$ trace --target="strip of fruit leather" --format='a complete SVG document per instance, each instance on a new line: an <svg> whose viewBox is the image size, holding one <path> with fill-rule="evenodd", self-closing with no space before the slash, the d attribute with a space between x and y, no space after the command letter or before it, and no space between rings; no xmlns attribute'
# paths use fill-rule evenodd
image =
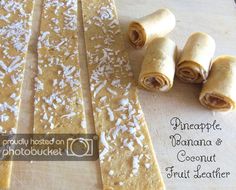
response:
<svg viewBox="0 0 236 190"><path fill-rule="evenodd" d="M103 189L108 190L119 189L136 190L151 189L159 190L164 189L164 184L155 154L148 129L137 95L136 90L137 90L124 44L117 15L114 1L110 0L82 0L83 20L84 24L85 40L87 52L87 58L91 92L93 112L96 131L100 138L100 143L99 147L100 153L100 163L103 185Z"/></svg>
<svg viewBox="0 0 236 190"><path fill-rule="evenodd" d="M17 130L21 96L22 86L24 77L24 73L26 60L26 56L31 33L32 17L34 5L34 0L1 0L0 3L0 133L15 134ZM10 187L10 181L12 166L12 162L8 161L0 161L0 189L6 189Z"/></svg>

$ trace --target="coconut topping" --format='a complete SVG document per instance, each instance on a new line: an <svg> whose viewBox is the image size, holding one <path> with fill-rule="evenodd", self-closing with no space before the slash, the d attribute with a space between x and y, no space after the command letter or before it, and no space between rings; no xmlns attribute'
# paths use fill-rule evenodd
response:
<svg viewBox="0 0 236 190"><path fill-rule="evenodd" d="M86 124L83 108L82 91L82 86L80 80L80 67L78 63L78 45L77 22L77 10L78 2L75 0L64 1L66 0L44 0L43 7L40 34L38 41L38 71L37 76L35 79L35 126L38 131L47 131L48 134L59 128L68 127L77 129L80 131L84 131ZM49 27L43 27L46 23Z"/></svg>
<svg viewBox="0 0 236 190"><path fill-rule="evenodd" d="M16 125L18 117L19 108L20 100L20 93L23 80L24 68L26 58L26 54L30 37L31 32L32 10L33 12L32 2L25 0L18 1L10 0L1 0L0 5L0 42L1 40L0 48L0 52L3 54L0 58L0 124L1 128L0 133L16 133Z"/></svg>
<svg viewBox="0 0 236 190"><path fill-rule="evenodd" d="M146 133L143 133L144 119L143 114L138 101L134 95L136 89L128 57L117 43L119 43L121 34L118 20L112 3L103 2L101 3L90 3L86 4L86 9L90 10L84 19L85 38L87 47L87 57L91 95L92 95L92 104L94 111L95 126L99 132L101 140L100 155L101 166L106 163L106 168L111 165L109 175L113 174L112 165L113 159L118 159L119 155L124 156L125 161L131 162L131 175L138 175L140 166L145 168L145 159L144 154L151 158L151 153L148 145L145 141ZM121 175L122 171L114 171L117 175ZM130 152L124 155L123 152L127 152L128 150ZM120 185L124 185L123 181Z"/></svg>

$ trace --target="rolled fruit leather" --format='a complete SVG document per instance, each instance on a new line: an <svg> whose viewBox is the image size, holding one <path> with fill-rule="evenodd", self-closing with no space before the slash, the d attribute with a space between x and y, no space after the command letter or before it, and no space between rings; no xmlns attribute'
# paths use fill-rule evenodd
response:
<svg viewBox="0 0 236 190"><path fill-rule="evenodd" d="M171 89L173 85L175 73L175 64L177 52L177 47L175 43L176 42L174 42L168 38L157 38L150 43L146 51L145 57L142 65L141 72L139 78L139 84L146 89L152 91L167 91Z"/></svg>
<svg viewBox="0 0 236 190"><path fill-rule="evenodd" d="M234 56L224 55L216 58L216 59L213 63L212 69L210 73L209 77L207 81L204 85L200 95L199 99L202 105L214 111L230 111L236 108L236 57Z"/></svg>
<svg viewBox="0 0 236 190"><path fill-rule="evenodd" d="M211 36L205 33L198 32L193 34L189 37L181 55L180 59L177 64L177 69L176 74L179 79L185 82L190 83L201 83L207 80L208 75L211 67L211 62L214 55L215 50L216 46L215 41Z"/></svg>
<svg viewBox="0 0 236 190"><path fill-rule="evenodd" d="M160 9L155 12L130 23L128 31L128 37L130 42L133 47L137 48L141 48L143 47L154 39L157 38L163 37L165 36L173 30L176 24L176 20L174 15L170 10L166 9Z"/></svg>

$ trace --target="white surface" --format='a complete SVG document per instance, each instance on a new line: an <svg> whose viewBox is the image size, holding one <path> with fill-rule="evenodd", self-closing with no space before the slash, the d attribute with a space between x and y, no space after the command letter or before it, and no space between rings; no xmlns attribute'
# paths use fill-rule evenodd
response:
<svg viewBox="0 0 236 190"><path fill-rule="evenodd" d="M201 106L198 100L200 90L200 86L184 84L175 79L174 89L167 93L152 93L140 90L139 94L141 103L148 123L158 159L166 184L168 190L214 190L223 189L232 190L236 189L236 140L236 112L227 114L214 114ZM192 32L200 31L209 33L215 38L217 45L216 55L225 54L236 54L236 6L233 0L168 0L117 0L116 3L124 34L126 33L127 25L132 19L140 17L150 13L160 8L168 8L176 14L177 22L177 26L170 36L177 43L180 48L182 48L188 37ZM38 190L45 189L55 189L59 190L70 189L92 190L101 189L101 182L98 162L56 162L52 163L44 162L15 162L12 179L12 190L25 189L23 190L33 189ZM184 131L179 133L185 138L208 138L214 140L221 137L223 144L219 147L193 147L183 148L191 155L217 153L217 163L203 164L204 169L212 170L220 166L222 170L231 172L230 178L222 180L216 179L205 179L201 180L187 179L167 179L165 168L174 165L178 170L187 169L194 169L198 163L181 163L176 160L176 154L183 147L177 147L173 148L170 143L169 136L175 133L169 124L170 119L175 116L179 117L184 121L192 123L211 122L214 120L221 124L223 130L219 132L202 133L191 131ZM30 53L28 59L24 89L20 123L20 132L28 132L32 130L32 100L32 89L35 66L37 61L35 45L38 27L40 0L37 0L34 29L34 35L31 41ZM137 79L144 52L143 50L134 50L126 43L132 65ZM85 68L84 53L82 40L80 53L82 67ZM88 106L87 114L91 117L91 113ZM92 122L90 122L90 131L93 131ZM82 75L86 75L85 70Z"/></svg>

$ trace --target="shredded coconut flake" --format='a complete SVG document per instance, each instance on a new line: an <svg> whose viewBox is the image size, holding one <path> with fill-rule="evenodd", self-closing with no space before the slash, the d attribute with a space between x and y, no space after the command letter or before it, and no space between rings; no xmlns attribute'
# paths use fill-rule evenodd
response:
<svg viewBox="0 0 236 190"><path fill-rule="evenodd" d="M136 175L138 174L139 166L139 156L137 155L133 157L133 168L132 172L135 176Z"/></svg>
<svg viewBox="0 0 236 190"><path fill-rule="evenodd" d="M112 112L111 108L108 107L107 110L110 121L114 121L115 117L113 111Z"/></svg>
<svg viewBox="0 0 236 190"><path fill-rule="evenodd" d="M105 132L102 132L101 135L100 140L101 138L101 142L106 149L109 150L109 145L106 139L106 137Z"/></svg>

